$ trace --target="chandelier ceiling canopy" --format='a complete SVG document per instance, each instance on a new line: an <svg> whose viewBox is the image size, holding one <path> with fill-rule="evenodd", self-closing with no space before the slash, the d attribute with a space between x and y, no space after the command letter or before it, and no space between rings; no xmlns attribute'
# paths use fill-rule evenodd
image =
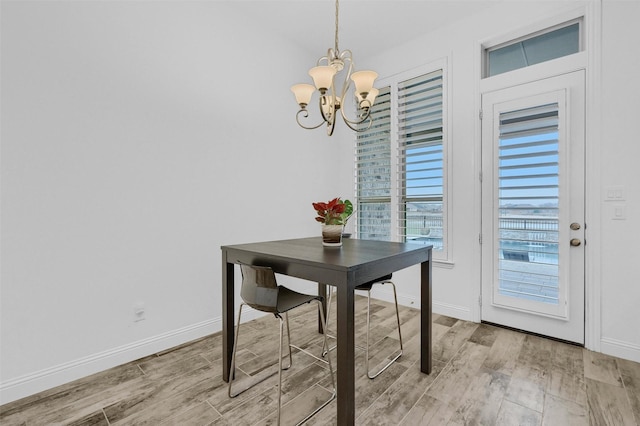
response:
<svg viewBox="0 0 640 426"><path fill-rule="evenodd" d="M353 130L358 132L367 130L371 126L372 120L370 113L379 90L373 87L374 82L378 75L373 71L354 71L354 65L351 50L340 51L338 47L339 1L335 1L335 41L334 48L329 48L326 56L319 58L315 67L308 70L314 85L304 83L293 85L291 89L300 108L296 116L297 124L306 129L315 129L326 123L328 136L333 135L338 110L346 125ZM319 111L322 121L316 125L307 126L300 121L309 117L309 113L307 109L313 95L317 91L319 95ZM352 120L345 115L345 107L351 83L354 82L353 102L356 112L356 117Z"/></svg>

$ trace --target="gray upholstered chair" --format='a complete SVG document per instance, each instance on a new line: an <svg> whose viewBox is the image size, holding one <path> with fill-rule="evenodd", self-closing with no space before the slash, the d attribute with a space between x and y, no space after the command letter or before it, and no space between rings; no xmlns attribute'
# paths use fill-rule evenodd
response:
<svg viewBox="0 0 640 426"><path fill-rule="evenodd" d="M241 294L242 302L239 309L230 369L228 395L232 398L240 394L254 385L270 377L276 373L260 377L256 381L236 392L233 391L232 386L235 379L235 360L243 306L247 305L259 311L271 313L279 320L280 329L278 371L278 399L277 424L280 424L282 385L282 371L288 369L292 364L291 347L295 348L328 365L334 391L328 400L297 424L303 423L331 402L336 396L334 374L330 358L323 359L297 346L291 344L290 331L288 317L288 311L314 301L318 303L323 330L326 330L326 324L322 306L323 296L311 295L299 293L277 284L274 271L270 267L241 264L242 279ZM286 322L286 328L289 363L285 368L283 365L283 329ZM327 336L323 333L324 345L327 345Z"/></svg>
<svg viewBox="0 0 640 426"><path fill-rule="evenodd" d="M403 352L403 346L400 323L397 296L395 284L391 280L393 274L390 274L357 286L356 290L367 292L367 323L366 344L366 348L360 348L366 350L366 368L368 378L373 379L379 375L389 367L394 362L402 356ZM392 284L395 306L399 344L399 350L391 360L376 372L371 372L369 364L370 360L369 352L371 346L370 342L371 314L370 304L371 298L371 291L373 286L378 284L382 285L387 284ZM329 293L327 308L327 324L329 321L329 316L333 290L331 289ZM329 351L326 350L327 346L323 346L323 356L326 356ZM330 351L336 347L334 346L329 349ZM330 335L328 337L335 337Z"/></svg>

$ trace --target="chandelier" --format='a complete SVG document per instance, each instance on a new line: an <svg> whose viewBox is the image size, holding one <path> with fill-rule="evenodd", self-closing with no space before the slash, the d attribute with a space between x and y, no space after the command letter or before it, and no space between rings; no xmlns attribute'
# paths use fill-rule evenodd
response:
<svg viewBox="0 0 640 426"><path fill-rule="evenodd" d="M327 55L318 59L316 66L308 71L313 80L314 84L297 84L291 87L300 109L296 115L296 121L301 127L311 130L326 124L328 137L333 134L336 120L339 111L346 125L354 131L361 132L370 128L372 123L371 110L379 91L373 87L374 82L378 75L373 71L361 71L353 72L354 67L351 50L340 51L338 47L338 35L339 9L338 0L335 1L335 44L333 49L329 47ZM301 116L304 120L310 116L307 107L316 89L319 93L319 110L322 120L319 124L308 126L301 123ZM356 109L356 118L352 120L348 119L344 111L344 107L351 81L355 84L354 97L354 105ZM341 87L337 87L336 80L341 81Z"/></svg>

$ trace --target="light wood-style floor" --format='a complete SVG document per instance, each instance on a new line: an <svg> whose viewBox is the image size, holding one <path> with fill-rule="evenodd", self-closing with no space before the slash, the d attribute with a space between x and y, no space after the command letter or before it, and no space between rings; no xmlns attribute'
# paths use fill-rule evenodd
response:
<svg viewBox="0 0 640 426"><path fill-rule="evenodd" d="M437 315L433 315L434 369L431 376L419 373L419 311L401 306L401 316L405 353L393 366L373 381L365 377L364 352L357 350L356 415L358 425L640 425L640 364L596 353L571 345L483 324L477 324ZM276 375L232 400L227 397L227 384L221 380L221 335L216 334L182 346L120 366L0 407L0 425L261 425L274 424L277 401ZM297 351L292 368L284 373L283 424L293 424L329 393L330 383L325 366ZM270 315L242 326L238 355L239 375L260 371L265 363L275 363L278 337L277 321ZM373 305L374 337L379 343L374 365L390 353L398 342L393 328L395 319L392 304L376 301ZM309 305L290 316L293 342L320 351L314 306ZM364 343L366 317L365 298L358 298L356 312L356 343ZM335 400L307 423L315 425L335 425Z"/></svg>

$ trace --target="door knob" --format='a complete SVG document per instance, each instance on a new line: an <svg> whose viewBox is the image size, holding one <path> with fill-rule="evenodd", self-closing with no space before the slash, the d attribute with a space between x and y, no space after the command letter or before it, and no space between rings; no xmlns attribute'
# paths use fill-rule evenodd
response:
<svg viewBox="0 0 640 426"><path fill-rule="evenodd" d="M581 227L579 223L573 222L575 223L571 223L570 228L572 230L579 230Z"/></svg>
<svg viewBox="0 0 640 426"><path fill-rule="evenodd" d="M571 239L570 243L572 247L573 246L580 246L581 244L581 240L577 238L573 238L575 239Z"/></svg>

